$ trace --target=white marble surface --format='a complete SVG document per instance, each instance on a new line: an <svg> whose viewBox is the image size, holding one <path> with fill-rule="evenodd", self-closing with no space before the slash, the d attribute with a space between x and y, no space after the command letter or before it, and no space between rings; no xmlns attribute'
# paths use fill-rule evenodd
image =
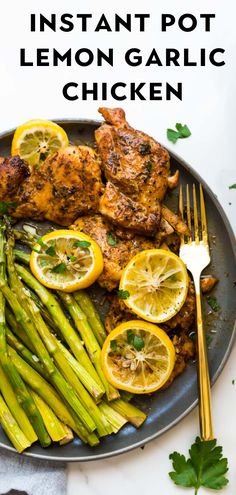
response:
<svg viewBox="0 0 236 495"><path fill-rule="evenodd" d="M0 131L16 126L28 119L37 117L46 118L66 117L97 118L97 108L103 102L68 102L61 96L61 87L68 81L170 81L183 81L184 93L183 101L157 102L127 101L123 104L131 124L151 134L186 160L200 173L218 197L235 229L236 225L236 190L229 190L228 186L236 181L235 150L235 124L236 104L235 89L236 69L234 52L236 43L235 24L236 9L234 0L223 2L219 0L200 0L196 2L169 0L130 1L122 0L113 4L108 0L87 0L86 4L72 0L66 3L62 0L42 0L37 4L28 0L21 2L10 0L1 5L1 24L0 39L1 43L0 62ZM172 430L145 447L113 459L98 462L69 464L68 469L68 495L120 495L121 492L139 495L151 488L153 493L173 495L184 492L172 484L167 474L170 469L168 454L174 450L186 452L198 432L198 418L196 410ZM140 47L147 55L154 46L161 51L166 47L191 47L193 56L197 56L198 49L204 46L211 48L223 46L226 50L225 58L227 63L223 68L153 68L140 67L134 68L117 65L113 68L105 67L97 69L94 65L84 69L77 68L19 68L19 46L27 47L31 55L35 47L78 48L86 46L91 48L113 46L120 57L123 51L131 47ZM73 13L92 13L97 21L103 11L111 20L115 12L120 14L149 12L153 18L146 33L119 33L102 34L74 32L66 35L62 33L29 33L28 17L31 12L62 13L66 11ZM213 402L215 433L230 463L230 484L224 491L225 495L234 495L236 490L235 435L236 387L231 381L236 378L236 348L234 348L227 365L213 388ZM177 16L189 11L196 15L213 12L216 16L211 33L204 33L200 26L193 34L180 33L176 27L165 34L160 34L160 13L172 13ZM174 145L166 141L166 128L174 126L176 122L188 123L193 136ZM103 105L118 106L116 102L110 100Z"/></svg>

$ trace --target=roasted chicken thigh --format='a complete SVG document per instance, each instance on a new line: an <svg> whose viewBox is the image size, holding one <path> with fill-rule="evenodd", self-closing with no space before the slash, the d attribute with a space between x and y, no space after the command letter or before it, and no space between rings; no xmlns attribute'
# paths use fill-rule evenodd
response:
<svg viewBox="0 0 236 495"><path fill-rule="evenodd" d="M115 227L110 223L101 215L89 215L77 219L71 227L76 230L79 230L89 235L98 243L102 250L104 262L104 270L98 280L100 285L110 291L118 286L122 271L130 259L139 252L145 249L150 249L156 247L155 241L152 241L142 236L137 235L127 236L127 232L120 229L116 231Z"/></svg>
<svg viewBox="0 0 236 495"><path fill-rule="evenodd" d="M102 189L100 162L99 158L92 148L85 146L69 146L60 149L48 157L42 165L34 170L30 173L26 163L18 157L7 159L0 166L1 185L0 190L1 198L7 199L12 198L14 193L14 200L17 204L17 208L12 212L12 216L19 218L30 218L40 220L46 219L67 227L79 216L84 215L97 210Z"/></svg>

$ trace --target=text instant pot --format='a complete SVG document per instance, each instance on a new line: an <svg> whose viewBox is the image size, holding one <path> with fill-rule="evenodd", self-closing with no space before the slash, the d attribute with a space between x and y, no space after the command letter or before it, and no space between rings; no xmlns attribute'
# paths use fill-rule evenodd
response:
<svg viewBox="0 0 236 495"><path fill-rule="evenodd" d="M122 68L124 63L131 67L145 67L148 73L149 68L159 68L158 73L164 68L171 67L209 67L207 66L221 67L225 65L224 55L226 51L221 47L207 48L201 47L193 49L189 48L167 47L163 50L153 46L147 51L138 46L122 49L122 32L139 33L146 33L150 26L151 18L150 14L127 14L123 16L116 14L110 17L104 14L98 17L91 14L74 14L66 13L59 16L52 14L46 16L42 14L30 14L30 32L35 33L44 33L48 31L55 33L55 42L57 33L62 32L66 34L75 31L79 33L98 33L98 45L99 43L99 33L107 33L107 40L109 33L120 33L121 39L119 50L109 46L105 49L84 47L68 48L64 50L55 48L20 48L20 66L25 67L56 67L63 66L67 68L75 66L82 68L92 65L97 68L108 66L113 67L119 64L120 74L123 72ZM141 81L129 82L120 80L113 83L98 81L85 81L81 82L70 80L62 88L62 93L65 98L70 101L94 99L106 101L112 97L115 101L134 100L169 100L176 99L183 100L183 85L181 81L169 82L157 81L149 82ZM209 33L214 29L215 13L204 13L197 16L186 13L177 18L171 14L163 13L160 18L159 27L160 32L167 34L173 29L188 33L198 30ZM156 37L157 41L159 34L157 31Z"/></svg>

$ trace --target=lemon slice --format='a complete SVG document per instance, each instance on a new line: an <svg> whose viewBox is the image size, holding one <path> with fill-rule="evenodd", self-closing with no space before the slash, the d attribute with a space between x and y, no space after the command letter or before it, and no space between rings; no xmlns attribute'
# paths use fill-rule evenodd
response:
<svg viewBox="0 0 236 495"><path fill-rule="evenodd" d="M173 317L181 308L187 296L188 284L188 276L186 267L180 258L172 252L160 249L153 249L140 252L130 261L123 271L120 283L121 298L124 293L124 301L128 307L132 309L137 315L146 320L156 323L164 322Z"/></svg>
<svg viewBox="0 0 236 495"><path fill-rule="evenodd" d="M58 230L47 234L38 240L32 251L30 259L30 268L35 277L46 287L66 292L70 292L87 287L94 283L103 270L103 259L101 249L93 239L83 233L70 230Z"/></svg>
<svg viewBox="0 0 236 495"><path fill-rule="evenodd" d="M150 323L139 320L134 320L123 323L114 329L108 336L105 341L102 349L101 358L102 368L107 379L114 387L137 394L142 394L154 392L164 385L170 376L175 363L175 350L172 342L166 333L157 326Z"/></svg>
<svg viewBox="0 0 236 495"><path fill-rule="evenodd" d="M51 121L37 119L31 120L20 126L16 130L13 138L11 151L12 155L20 155L21 158L26 160L31 166L36 166L41 164L49 154L64 146L68 146L69 142L66 132L57 124Z"/></svg>

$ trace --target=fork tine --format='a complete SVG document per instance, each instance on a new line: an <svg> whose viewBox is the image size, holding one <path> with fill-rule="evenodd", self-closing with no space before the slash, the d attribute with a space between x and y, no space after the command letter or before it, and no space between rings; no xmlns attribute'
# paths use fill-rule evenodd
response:
<svg viewBox="0 0 236 495"><path fill-rule="evenodd" d="M189 237L189 242L191 242L192 233L191 216L190 199L189 189L189 185L187 183L186 188L186 202L187 218L187 222L189 230L191 234L190 239Z"/></svg>
<svg viewBox="0 0 236 495"><path fill-rule="evenodd" d="M201 182L199 186L200 192L200 201L201 217L202 235L202 240L206 243L208 243L208 234L207 223L205 205L203 190Z"/></svg>
<svg viewBox="0 0 236 495"><path fill-rule="evenodd" d="M179 214L182 220L184 220L183 203L183 191L182 184L180 184L179 197ZM185 243L184 242L184 237L183 235L179 235L181 244Z"/></svg>
<svg viewBox="0 0 236 495"><path fill-rule="evenodd" d="M193 201L194 225L194 229L195 241L198 245L199 241L199 233L198 216L197 198L196 195L196 187L194 183L193 186Z"/></svg>

